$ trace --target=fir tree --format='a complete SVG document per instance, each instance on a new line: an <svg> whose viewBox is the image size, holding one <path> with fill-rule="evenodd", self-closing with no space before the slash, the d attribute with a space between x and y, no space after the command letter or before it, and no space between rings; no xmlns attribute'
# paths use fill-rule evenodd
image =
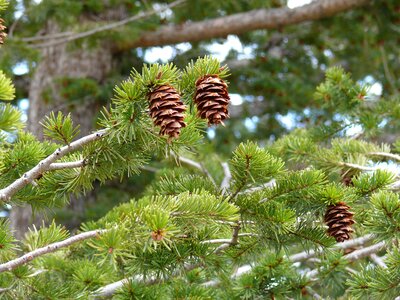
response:
<svg viewBox="0 0 400 300"><path fill-rule="evenodd" d="M77 232L71 232L55 221L32 227L22 240L16 239L7 221L0 221L0 297L7 299L96 299L110 297L117 299L265 299L349 298L360 299L393 299L400 295L400 253L398 248L400 221L399 177L397 169L389 168L390 164L397 166L400 159L398 142L391 145L377 143L373 137L381 122L396 123L400 119L398 98L367 99L367 87L355 81L340 67L327 69L325 80L315 89L314 97L326 124L298 129L265 146L252 141L244 141L226 158L218 153L210 155L204 142L204 131L208 124L219 124L227 115L229 69L207 55L180 68L171 63L144 65L141 70L132 69L130 77L115 86L110 106L105 108L98 120L99 130L79 137L80 129L70 116L61 112L51 113L41 123L46 140L41 141L24 129L20 111L5 101L13 100L15 92L12 82L4 73L0 72L0 201L5 205L31 206L36 211L50 210L67 205L71 194L84 194L93 189L94 183L129 177L157 164L155 179L142 195L114 207L100 219L83 223ZM356 124L362 128L362 134L349 137L345 129ZM331 123L330 113L338 113L347 123ZM216 79L204 91L199 87L206 77ZM5 1L0 0L0 10L5 8ZM208 94L221 92L220 96Z"/></svg>

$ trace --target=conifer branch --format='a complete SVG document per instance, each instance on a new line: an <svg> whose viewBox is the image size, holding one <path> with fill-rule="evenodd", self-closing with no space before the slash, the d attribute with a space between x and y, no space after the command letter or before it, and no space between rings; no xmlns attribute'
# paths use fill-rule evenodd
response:
<svg viewBox="0 0 400 300"><path fill-rule="evenodd" d="M88 135L77 140L68 145L59 148L54 152L30 170L24 174L18 179L8 186L0 190L0 201L9 201L13 195L30 183L34 181L38 177L45 172L49 170L51 164L66 155L80 148L85 145L97 140L103 137L107 131L107 128Z"/></svg>
<svg viewBox="0 0 400 300"><path fill-rule="evenodd" d="M20 266L28 263L37 257L50 253L57 251L62 248L67 247L75 243L91 238L98 236L105 232L107 230L93 230L95 231L90 231L79 234L59 242L53 243L46 246L27 253L20 257L2 264L0 264L0 273L12 270Z"/></svg>
<svg viewBox="0 0 400 300"><path fill-rule="evenodd" d="M88 37L97 33L106 31L114 29L135 21L146 18L163 12L174 7L186 2L186 0L177 0L159 9L153 9L149 10L119 21L108 24L103 26L99 26L87 31L69 35L59 33L57 37L61 37L60 39L46 43L38 44L31 46L34 48L45 48L55 46L66 43L76 40ZM21 39L26 42L35 41L35 37ZM53 34L52 37L47 37L47 39L54 39L55 37ZM46 39L43 35L40 40Z"/></svg>

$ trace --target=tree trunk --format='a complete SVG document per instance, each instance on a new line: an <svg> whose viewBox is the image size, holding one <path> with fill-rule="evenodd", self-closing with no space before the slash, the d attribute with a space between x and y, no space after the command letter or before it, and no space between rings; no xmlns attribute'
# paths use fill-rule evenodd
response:
<svg viewBox="0 0 400 300"><path fill-rule="evenodd" d="M105 79L112 67L112 55L110 47L100 44L95 48L90 48L83 46L78 49L70 50L66 44L45 48L41 54L42 56L31 81L29 92L29 97L28 130L34 134L40 139L43 139L43 132L40 123L47 114L52 111L62 111L65 113L71 112L73 117L74 123L80 125L81 135L85 135L91 131L93 127L93 120L97 110L97 106L94 100L90 100L83 103L75 104L72 112L71 108L60 95L60 84L57 83L57 79L66 77L78 79L81 78L88 78L93 79L100 83ZM11 212L10 216L12 227L16 232L16 237L21 237L27 231L28 227L33 221L30 207L14 207ZM71 200L71 205L73 209L83 210L83 198L79 197ZM53 34L61 31L54 22L49 22L46 27L46 34ZM44 96L45 92L50 97L51 101L46 102ZM40 220L40 215L35 218Z"/></svg>

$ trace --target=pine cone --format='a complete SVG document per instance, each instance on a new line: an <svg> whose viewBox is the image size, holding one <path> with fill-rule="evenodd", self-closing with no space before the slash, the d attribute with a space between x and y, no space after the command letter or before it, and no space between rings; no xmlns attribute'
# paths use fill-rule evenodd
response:
<svg viewBox="0 0 400 300"><path fill-rule="evenodd" d="M157 87L152 91L148 95L150 103L150 115L153 119L154 124L161 127L159 135L167 135L171 138L179 138L181 128L186 126L184 119L184 114L186 107L180 99L180 96L176 90L176 89L169 85L162 85Z"/></svg>
<svg viewBox="0 0 400 300"><path fill-rule="evenodd" d="M4 42L4 40L7 35L4 31L6 28L3 24L4 22L4 20L0 18L0 44L3 44Z"/></svg>
<svg viewBox="0 0 400 300"><path fill-rule="evenodd" d="M353 218L354 213L349 211L350 207L343 202L339 202L338 204L329 206L325 214L324 220L326 224L329 228L328 229L328 235L334 237L337 242L342 242L346 240L350 239L350 234L355 231L351 227L355 222Z"/></svg>
<svg viewBox="0 0 400 300"><path fill-rule="evenodd" d="M228 110L228 106L230 99L227 88L227 84L217 75L206 75L196 80L196 87L195 102L197 106L198 116L203 119L208 119L208 125L217 124L223 124L223 120L229 117Z"/></svg>

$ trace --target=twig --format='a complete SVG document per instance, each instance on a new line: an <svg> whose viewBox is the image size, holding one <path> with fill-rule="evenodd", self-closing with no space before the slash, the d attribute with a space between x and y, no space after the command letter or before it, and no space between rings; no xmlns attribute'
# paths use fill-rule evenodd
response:
<svg viewBox="0 0 400 300"><path fill-rule="evenodd" d="M46 246L27 253L20 257L2 264L0 264L0 273L7 271L10 271L33 260L35 258L41 256L45 254L54 252L60 249L81 241L87 239L95 237L105 232L107 230L93 230L95 231L90 231L79 234L59 242L53 243Z"/></svg>
<svg viewBox="0 0 400 300"><path fill-rule="evenodd" d="M368 153L367 154L367 155L376 156L380 156L395 160L400 161L400 155L392 154L393 153L379 152L370 152Z"/></svg>
<svg viewBox="0 0 400 300"><path fill-rule="evenodd" d="M309 286L306 286L305 288L310 295L315 299L323 299L316 291Z"/></svg>
<svg viewBox="0 0 400 300"><path fill-rule="evenodd" d="M381 169L385 169L381 167L369 167L356 164L350 163L349 163L342 162L338 165L348 167L353 169L357 169L363 171L375 171Z"/></svg>
<svg viewBox="0 0 400 300"><path fill-rule="evenodd" d="M61 38L73 35L75 33L70 31L68 32L63 32L51 34L46 35L36 36L21 38L21 41L26 42L32 42L46 40L51 40L59 38Z"/></svg>
<svg viewBox="0 0 400 300"><path fill-rule="evenodd" d="M382 259L382 258L377 255L374 253L373 252L370 256L371 260L377 265L385 269L387 269L388 268L386 264Z"/></svg>
<svg viewBox="0 0 400 300"><path fill-rule="evenodd" d="M213 239L211 240L206 240L199 243L202 244L211 244L228 243L228 245L231 241L231 239Z"/></svg>
<svg viewBox="0 0 400 300"><path fill-rule="evenodd" d="M165 11L183 3L187 0L177 0L159 9L152 9L148 11L140 13L134 16L115 22L102 26L98 26L90 30L71 35L51 42L33 45L32 47L37 48L44 48L58 45L70 42L76 40L84 38L95 34L101 32L114 29L116 28L141 19L146 18L151 16Z"/></svg>
<svg viewBox="0 0 400 300"><path fill-rule="evenodd" d="M344 258L351 262L363 258L379 251L384 247L385 247L385 241L384 243L383 241L368 247L357 250L351 253L344 256ZM305 274L307 275L306 276L310 278L313 278L317 276L319 272L319 269L314 269Z"/></svg>
<svg viewBox="0 0 400 300"><path fill-rule="evenodd" d="M335 249L346 249L364 245L368 242L372 240L374 236L370 234L354 239L340 243L335 244L333 247ZM318 252L318 251L311 250L309 251L304 251L300 253L295 254L289 257L289 259L293 262L299 262L304 261L315 256Z"/></svg>
<svg viewBox="0 0 400 300"><path fill-rule="evenodd" d="M0 190L0 201L9 201L11 197L24 187L33 181L38 177L45 172L49 170L50 165L67 154L76 150L80 148L85 145L97 140L103 137L107 131L107 128L88 135L77 140L73 142L69 145L64 146L58 149L30 170L24 174L18 179L8 186Z"/></svg>
<svg viewBox="0 0 400 300"><path fill-rule="evenodd" d="M232 175L229 166L230 165L226 162L222 162L224 163L221 163L224 173L224 177L221 183L221 185L220 187L222 195L224 195L227 191L230 185L230 182L232 178Z"/></svg>
<svg viewBox="0 0 400 300"><path fill-rule="evenodd" d="M214 181L214 179L209 172L203 165L188 158L176 155L175 153L171 151L171 155L175 157L178 161L193 167L196 168L206 175L211 181L216 187L215 179Z"/></svg>
<svg viewBox="0 0 400 300"><path fill-rule="evenodd" d="M148 166L141 166L140 169L142 169L142 170L150 172L155 173L159 171L160 170L154 167Z"/></svg>
<svg viewBox="0 0 400 300"><path fill-rule="evenodd" d="M341 243L336 244L333 248L337 248L344 249L351 248L357 246L363 245L369 241L373 239L373 235L367 235L362 237L352 240ZM290 256L289 260L293 262L293 263L303 261L312 257L316 255L316 251L311 251L307 252L303 252ZM237 270L231 277L233 279L251 271L253 267L250 265L244 265ZM207 287L211 287L215 286L219 284L219 280L215 279L216 280L211 280L202 284L202 285Z"/></svg>
<svg viewBox="0 0 400 300"><path fill-rule="evenodd" d="M125 278L116 282L107 285L99 289L92 294L92 298L97 299L103 299L103 298L112 296L115 292L118 289L129 283L131 281L143 281L143 276L139 275L138 275L127 278ZM150 285L158 283L164 281L161 279L162 280L152 277L144 281L145 284ZM200 264L191 264L184 267L185 272L186 271L190 271L202 265ZM179 275L179 272L174 272L174 274L172 274L172 277Z"/></svg>
<svg viewBox="0 0 400 300"><path fill-rule="evenodd" d="M237 225L233 227L233 231L231 240L227 243L223 244L217 248L215 249L214 253L217 254L218 254L223 250L231 246L238 244L239 232L241 228L240 224L238 222Z"/></svg>
<svg viewBox="0 0 400 300"><path fill-rule="evenodd" d="M270 180L270 181L259 186L254 187L250 188L238 193L239 195L251 193L268 188L271 188L275 186L276 184L276 183L275 179Z"/></svg>
<svg viewBox="0 0 400 300"><path fill-rule="evenodd" d="M60 170L65 169L78 168L83 167L87 164L86 160L81 160L77 161L67 162L54 163L50 164L48 170L49 171Z"/></svg>

